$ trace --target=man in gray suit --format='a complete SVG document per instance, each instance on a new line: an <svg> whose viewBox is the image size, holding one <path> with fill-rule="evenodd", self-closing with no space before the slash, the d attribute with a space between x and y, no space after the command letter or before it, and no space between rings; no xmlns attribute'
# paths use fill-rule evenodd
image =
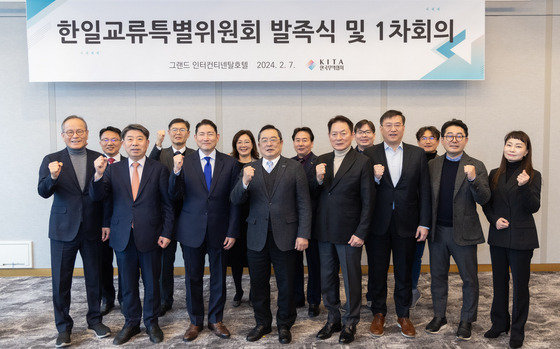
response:
<svg viewBox="0 0 560 349"><path fill-rule="evenodd" d="M431 289L434 311L434 318L426 327L426 332L433 334L439 333L447 324L446 311L448 292L448 273L451 255L455 261L463 283L463 302L459 326L456 335L459 340L470 340L471 336L472 322L476 321L479 293L477 270L477 244L485 242L477 211L476 203L483 205L490 200L491 193L488 182L488 175L484 164L466 154L464 149L468 141L468 127L461 120L453 119L443 124L441 131L441 141L447 153L429 162L429 168L432 184L432 228L429 234L430 265L432 282Z"/></svg>
<svg viewBox="0 0 560 349"><path fill-rule="evenodd" d="M307 177L303 168L298 162L281 156L283 142L281 132L272 125L266 125L260 131L258 137L259 150L264 158L251 163L244 167L242 176L231 193L231 201L237 205L249 201L250 210L247 220L248 225L247 238L247 253L251 284L251 298L255 314L256 325L247 336L247 341L257 341L264 335L271 332L272 316L270 308L270 290L271 262L274 268L278 291L278 310L276 318L280 343L285 344L291 342L290 328L294 323L297 315L294 298L294 277L297 252L306 250L311 233L312 210Z"/></svg>

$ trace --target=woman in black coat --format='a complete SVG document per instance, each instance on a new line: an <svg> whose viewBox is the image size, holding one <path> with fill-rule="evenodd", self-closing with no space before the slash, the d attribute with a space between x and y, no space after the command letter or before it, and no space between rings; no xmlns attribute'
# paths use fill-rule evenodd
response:
<svg viewBox="0 0 560 349"><path fill-rule="evenodd" d="M493 276L493 299L491 311L492 328L485 333L485 338L496 338L511 329L510 344L511 348L518 348L523 345L524 335L524 327L527 320L529 308L529 289L530 267L533 250L539 247L536 227L533 215L540 207L541 185L541 174L532 168L532 150L529 136L522 131L513 131L506 135L502 159L500 167L491 171L489 176L492 198L484 207L484 212L490 224L488 240L490 248ZM509 268L511 268L513 283L513 305L511 317L508 310L509 296Z"/></svg>

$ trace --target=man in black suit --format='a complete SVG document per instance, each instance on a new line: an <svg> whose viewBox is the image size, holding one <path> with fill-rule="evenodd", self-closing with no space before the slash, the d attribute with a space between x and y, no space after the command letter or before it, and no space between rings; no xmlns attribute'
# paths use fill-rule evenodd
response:
<svg viewBox="0 0 560 349"><path fill-rule="evenodd" d="M417 241L425 241L431 221L430 181L426 157L423 149L402 142L405 128L405 117L400 111L389 110L380 117L380 130L383 136L384 142L365 150L364 154L368 156L373 164L377 192L371 233L366 243L366 249L368 257L368 289L367 300L372 302L371 309L374 317L369 331L375 336L383 336L387 304L387 275L392 251L395 282L394 298L398 325L403 336L410 338L415 337L416 331L409 318L409 310L412 299L412 290L411 271L414 259Z"/></svg>
<svg viewBox="0 0 560 349"><path fill-rule="evenodd" d="M168 247L172 235L173 219L172 205L168 193L169 173L166 167L160 163L145 156L149 143L149 132L144 126L137 124L130 124L122 132L125 150L129 156L128 161L122 161L107 167L107 159L102 156L95 160L95 175L90 185L90 195L96 201L110 198L113 207L110 228L110 244L116 252L119 274L122 281L125 324L112 343L116 345L124 344L140 331L140 324L142 316L142 305L140 300L139 279L141 274L144 288L143 317L147 335L154 344L163 341L163 333L159 327L158 316L160 310L159 277L161 270L161 249Z"/></svg>
<svg viewBox="0 0 560 349"><path fill-rule="evenodd" d="M102 251L101 271L102 297L101 313L103 316L107 314L114 308L115 300L115 289L113 281L114 270L113 269L113 253L108 240L103 242ZM99 134L100 140L100 145L104 155L107 157L109 165L127 158L121 156L120 149L122 145L121 134L121 130L112 126L108 126L100 130ZM104 201L103 230L109 230L110 222L112 211L111 200ZM118 298L120 304L122 300L122 291L119 283L117 299Z"/></svg>
<svg viewBox="0 0 560 349"><path fill-rule="evenodd" d="M334 151L320 156L317 161L316 178L312 186L314 194L318 196L318 206L313 235L318 241L321 265L321 283L325 306L328 311L328 321L316 336L320 339L328 339L335 332L341 331L339 342L347 345L354 340L357 324L360 319L361 291L361 257L362 247L369 233L373 209L374 195L373 173L371 163L367 157L352 149L353 131L353 124L346 116L338 115L328 122L329 139ZM341 269L344 279L346 297L345 314L341 319L339 288L338 290L339 269Z"/></svg>
<svg viewBox="0 0 560 349"><path fill-rule="evenodd" d="M169 192L173 199L182 199L183 206L176 222L176 240L181 243L184 259L187 309L191 323L182 340L189 342L195 339L204 326L204 299L203 295L205 256L208 255L210 271L210 292L208 308L208 327L221 338L230 338L230 333L222 321L226 296L226 266L225 251L231 248L239 234L239 212L237 207L229 202L230 194L239 176L240 170L237 160L216 150L219 137L216 125L210 120L204 119L196 125L194 136L199 150L185 157L179 154L174 157L174 173L170 176Z"/></svg>
<svg viewBox="0 0 560 349"><path fill-rule="evenodd" d="M157 140L149 156L152 159L157 160L166 166L170 174L173 170L174 162L173 157L179 154L186 156L194 152L194 149L188 148L186 143L190 135L190 125L188 121L181 118L175 118L168 124L168 134L172 145L168 148L163 149L162 147L165 134L165 130L159 130L157 134ZM174 264L176 256L177 242L175 238L172 238L169 246L162 251L162 267L160 279L161 310L159 316L163 316L167 311L171 310L174 299L173 295L174 287ZM176 221L180 213L182 205L181 199L173 202L174 217ZM173 230L175 237L176 233L176 226Z"/></svg>
<svg viewBox="0 0 560 349"><path fill-rule="evenodd" d="M319 254L317 240L313 239L309 239L308 247L305 252L308 270L307 297L307 301L309 305L308 316L313 317L318 316L320 312L319 306L321 302L320 267ZM314 135L312 131L309 127L299 127L293 130L292 136L293 144L296 155L292 159L301 163L303 167L309 182L315 180L314 169L316 165L317 156L312 151L314 139ZM305 304L304 279L303 252L298 252L297 256L294 289L296 307L303 307ZM316 201L312 199L313 218L314 220L316 209Z"/></svg>
<svg viewBox="0 0 560 349"><path fill-rule="evenodd" d="M83 118L73 115L67 117L63 122L61 135L66 145L66 149L47 155L43 160L39 171L38 194L44 198L54 197L49 222L49 235L51 250L51 263L53 302L55 321L58 332L56 347L65 347L71 345L71 336L73 321L69 314L72 278L76 256L79 250L83 262L88 310L86 317L89 329L93 330L98 338L110 336L110 329L102 323L102 316L100 312L101 289L100 278L102 240L107 240L108 236L101 233L103 208L101 204L93 202L88 195L88 184L94 174L93 161L102 154L87 149L88 131L86 122Z"/></svg>
<svg viewBox="0 0 560 349"><path fill-rule="evenodd" d="M280 343L287 344L292 340L290 329L294 323L297 315L293 294L295 264L297 251L304 251L307 247L311 232L312 209L307 178L302 167L298 162L281 156L283 142L281 132L272 125L265 125L258 134L258 143L263 159L251 163L244 167L242 179L240 178L231 194L231 202L240 205L248 200L250 207L247 237L248 259L252 293L251 297L257 325L247 335L247 341L257 341L264 335L271 332L272 316L270 308L270 290L271 262L274 268L278 291L278 311L276 316Z"/></svg>

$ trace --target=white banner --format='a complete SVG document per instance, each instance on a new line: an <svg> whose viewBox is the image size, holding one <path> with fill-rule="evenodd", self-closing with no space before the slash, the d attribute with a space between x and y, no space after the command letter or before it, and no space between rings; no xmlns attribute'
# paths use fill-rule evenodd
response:
<svg viewBox="0 0 560 349"><path fill-rule="evenodd" d="M411 80L484 80L484 19L485 4L484 0L335 0L162 0L152 1L124 0L27 0L29 71L30 81L306 81Z"/></svg>

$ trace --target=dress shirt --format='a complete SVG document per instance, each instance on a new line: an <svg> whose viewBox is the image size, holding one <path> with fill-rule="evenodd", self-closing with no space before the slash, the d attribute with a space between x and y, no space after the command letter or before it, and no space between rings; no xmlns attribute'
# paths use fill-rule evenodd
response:
<svg viewBox="0 0 560 349"><path fill-rule="evenodd" d="M201 167L204 174L204 168L207 162L205 158L204 160L204 157L210 157L210 161L212 173L212 178L213 176L214 168L215 166L216 152L215 148L209 155L205 155L200 149L198 151L200 158Z"/></svg>
<svg viewBox="0 0 560 349"><path fill-rule="evenodd" d="M399 145L395 151L387 143L383 142L386 156L388 169L394 186L395 188L399 180L402 172L403 158L403 146L402 141ZM375 177L375 181L378 185L381 181L376 178Z"/></svg>
<svg viewBox="0 0 560 349"><path fill-rule="evenodd" d="M114 159L114 163L121 161L121 155L122 154L118 153L114 156L108 156L107 154L103 154L109 159L110 158L113 158Z"/></svg>
<svg viewBox="0 0 560 349"><path fill-rule="evenodd" d="M143 158L137 161L139 164L139 165L137 168L139 179L139 183L141 183L142 175L146 160L146 156L143 157ZM135 161L131 159L129 158L128 157L128 162L130 178L130 179L132 183L132 179L134 168L132 165Z"/></svg>
<svg viewBox="0 0 560 349"><path fill-rule="evenodd" d="M184 153L186 150L186 146L185 146L180 149L176 149L176 148L172 146L172 150L174 155L178 150L181 154L185 154Z"/></svg>

